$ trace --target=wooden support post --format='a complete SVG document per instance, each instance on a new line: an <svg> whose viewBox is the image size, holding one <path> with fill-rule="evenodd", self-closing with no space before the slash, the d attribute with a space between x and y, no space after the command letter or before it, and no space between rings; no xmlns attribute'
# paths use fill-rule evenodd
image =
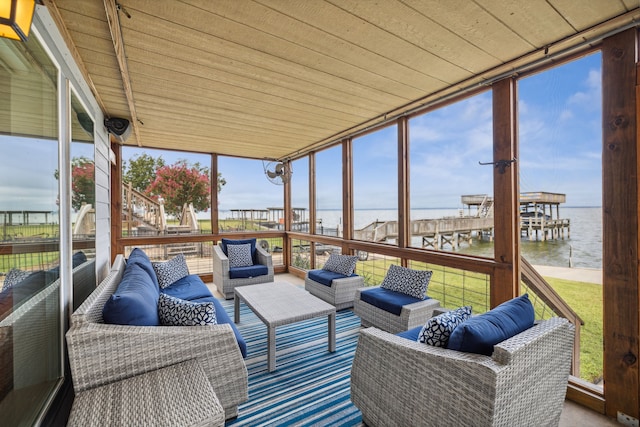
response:
<svg viewBox="0 0 640 427"><path fill-rule="evenodd" d="M111 191L111 211L110 215L111 221L111 262L113 262L117 254L123 254L123 247L120 243L122 236L122 193L123 189L122 184L122 152L121 145L116 143L112 143L111 148L115 155L115 164L111 164L111 181L110 185Z"/></svg>
<svg viewBox="0 0 640 427"><path fill-rule="evenodd" d="M638 148L639 132L638 125L640 85L636 63L637 51L637 30L632 28L604 40L602 48L603 144L603 261L603 332L606 344L604 348L605 412L613 418L620 412L635 418L640 418L640 383L638 358L640 354L639 334L640 330L639 255L640 234L638 228L638 218L640 211L640 200L638 180L640 158Z"/></svg>
<svg viewBox="0 0 640 427"><path fill-rule="evenodd" d="M491 282L490 303L492 308L518 295L520 280L520 256L519 245L520 227L518 219L519 203L518 162L513 162L502 171L499 167L493 169L494 183L494 224L502 224L495 237L494 250L495 260L507 268L497 268ZM494 162L518 158L517 145L517 86L515 80L510 77L493 84L493 136Z"/></svg>
<svg viewBox="0 0 640 427"><path fill-rule="evenodd" d="M346 241L352 240L353 236L353 219L354 215L353 206L353 146L352 139L347 139L343 141L342 148L342 154L343 176L342 182L343 188L343 200L342 204L343 208L343 242ZM343 245L342 250L342 254L347 254L349 249L346 245Z"/></svg>

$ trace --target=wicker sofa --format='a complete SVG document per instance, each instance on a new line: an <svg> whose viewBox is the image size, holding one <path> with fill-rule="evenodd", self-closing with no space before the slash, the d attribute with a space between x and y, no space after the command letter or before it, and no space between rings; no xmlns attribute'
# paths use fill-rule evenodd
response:
<svg viewBox="0 0 640 427"><path fill-rule="evenodd" d="M118 254L108 275L71 317L71 327L66 336L74 390L77 393L196 358L224 409L227 420L237 416L237 406L248 399L248 374L237 339L230 324L221 324L202 326L135 326L104 323L103 310L105 303L116 290L122 278L126 265L124 257Z"/></svg>
<svg viewBox="0 0 640 427"><path fill-rule="evenodd" d="M574 328L566 319L552 318L495 345L492 356L461 352L423 344L374 328L362 329L355 355L351 375L351 400L361 411L365 424L372 426L557 426L564 401L570 368Z"/></svg>

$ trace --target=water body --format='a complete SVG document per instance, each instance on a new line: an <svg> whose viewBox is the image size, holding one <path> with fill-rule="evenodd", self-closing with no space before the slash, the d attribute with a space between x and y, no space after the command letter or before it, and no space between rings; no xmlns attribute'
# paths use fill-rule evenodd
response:
<svg viewBox="0 0 640 427"><path fill-rule="evenodd" d="M532 264L553 266L602 269L602 207L560 207L560 217L570 219L570 237L565 239L541 241L531 241L526 237L521 238L521 252ZM354 215L354 228L358 229L362 228L376 220L380 221L397 220L397 214L395 210L375 209L377 210L355 210ZM456 252L489 257L493 257L493 243L486 240L482 241L474 239L471 245L463 244ZM460 215L460 209L416 209L411 211L411 219L432 219ZM318 210L317 216L322 219L323 226L330 228L336 228L341 227L342 210ZM413 238L412 246L421 247L421 238ZM451 247L447 246L443 250L452 251Z"/></svg>

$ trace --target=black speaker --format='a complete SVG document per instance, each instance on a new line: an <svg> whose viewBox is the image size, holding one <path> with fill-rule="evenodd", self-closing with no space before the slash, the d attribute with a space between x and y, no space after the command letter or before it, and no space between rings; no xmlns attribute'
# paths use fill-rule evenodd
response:
<svg viewBox="0 0 640 427"><path fill-rule="evenodd" d="M108 131L113 135L121 142L126 141L131 132L131 128L129 120L121 118L108 118L104 120L104 124Z"/></svg>

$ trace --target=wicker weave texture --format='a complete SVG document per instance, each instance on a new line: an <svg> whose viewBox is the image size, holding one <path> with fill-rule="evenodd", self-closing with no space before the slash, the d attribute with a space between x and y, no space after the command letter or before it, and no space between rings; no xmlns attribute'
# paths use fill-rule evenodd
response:
<svg viewBox="0 0 640 427"><path fill-rule="evenodd" d="M270 282L274 282L274 274L273 263L271 254L267 253L263 248L258 245L256 247L257 262L262 265L266 265L268 269L268 274L249 278L237 278L231 279L229 276L229 263L228 258L224 253L219 245L213 245L213 277L214 283L220 293L227 299L232 299L234 296L234 291L235 287Z"/></svg>
<svg viewBox="0 0 640 427"><path fill-rule="evenodd" d="M340 310L353 307L356 289L360 288L364 286L364 281L361 276L347 277L340 279L334 279L329 287L310 279L307 274L305 278L305 289L313 295L335 306L336 310Z"/></svg>
<svg viewBox="0 0 640 427"><path fill-rule="evenodd" d="M424 325L428 319L432 317L434 310L441 306L439 301L432 298L403 306L402 310L399 316L391 313L360 300L360 292L370 288L361 288L356 291L354 302L354 313L359 316L363 327L374 326L383 330L394 334L411 329L415 327Z"/></svg>
<svg viewBox="0 0 640 427"><path fill-rule="evenodd" d="M68 426L74 427L103 426L147 426L151 427L170 426L223 426L225 421L224 411L202 369L195 359L85 391L76 395L69 420Z"/></svg>
<svg viewBox="0 0 640 427"><path fill-rule="evenodd" d="M153 327L104 324L102 318L102 307L111 294L116 290L124 269L124 257L118 256L111 272L73 315L71 327L66 336L73 381L75 391L80 392L195 358L200 364L225 410L227 418L237 416L237 405L248 400L248 373L234 334L230 325L186 326L175 327L163 326Z"/></svg>
<svg viewBox="0 0 640 427"><path fill-rule="evenodd" d="M364 421L371 426L557 426L559 421L569 376L574 328L566 319L552 318L497 345L492 357L455 351L411 341L374 328L362 329L354 359L351 378L351 399L362 412Z"/></svg>

